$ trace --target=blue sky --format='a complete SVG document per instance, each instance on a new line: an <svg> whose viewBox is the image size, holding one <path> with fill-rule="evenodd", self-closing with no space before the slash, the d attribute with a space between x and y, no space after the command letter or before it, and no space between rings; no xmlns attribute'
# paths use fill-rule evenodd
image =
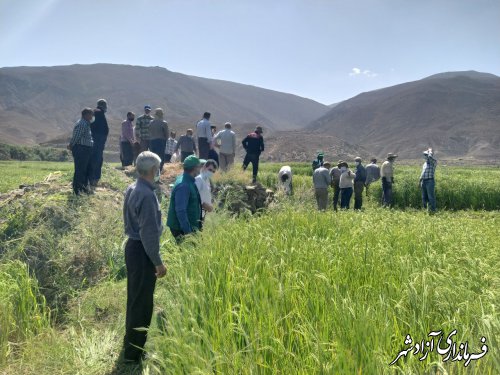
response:
<svg viewBox="0 0 500 375"><path fill-rule="evenodd" d="M45 66L103 62L163 67L175 71L199 76L229 80L296 94L328 104L343 100L362 92L422 78L438 72L457 70L477 70L500 75L500 1L496 0L273 0L69 0L0 0L0 66Z"/></svg>

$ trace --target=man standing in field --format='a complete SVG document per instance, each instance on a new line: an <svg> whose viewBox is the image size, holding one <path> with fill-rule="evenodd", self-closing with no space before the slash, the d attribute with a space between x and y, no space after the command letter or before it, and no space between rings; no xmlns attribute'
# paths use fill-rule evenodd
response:
<svg viewBox="0 0 500 375"><path fill-rule="evenodd" d="M193 137L193 130L191 129L187 129L186 134L180 137L175 148L175 153L176 151L177 153L180 148L181 156L181 162L184 162L186 158L190 156L195 154L197 152L196 145L196 144Z"/></svg>
<svg viewBox="0 0 500 375"><path fill-rule="evenodd" d="M313 183L315 191L315 196L318 208L318 210L323 211L327 209L328 203L328 188L331 184L331 179L329 171L330 163L324 161L323 165L316 168L313 174Z"/></svg>
<svg viewBox="0 0 500 375"><path fill-rule="evenodd" d="M341 160L339 160L337 166L333 168L330 170L331 184L333 188L334 193L333 198L333 205L334 211L337 211L340 194L340 179L341 173L342 173L340 169L342 165L344 162Z"/></svg>
<svg viewBox="0 0 500 375"><path fill-rule="evenodd" d="M422 193L422 197L423 205L424 209L427 209L429 205L431 214L436 211L435 184L435 172L437 161L434 156L432 148L430 148L423 152L425 161L423 165L422 172L420 178L420 182Z"/></svg>
<svg viewBox="0 0 500 375"><path fill-rule="evenodd" d="M362 195L366 180L366 169L362 164L362 160L359 156L355 158L356 167L354 183L354 194L355 196L354 209L360 210L362 207Z"/></svg>
<svg viewBox="0 0 500 375"><path fill-rule="evenodd" d="M160 170L162 172L163 168L166 143L169 136L169 132L168 123L164 119L164 113L162 108L156 108L154 114L154 119L149 124L149 132L150 142L149 144L150 150L158 155L162 161L161 163Z"/></svg>
<svg viewBox="0 0 500 375"><path fill-rule="evenodd" d="M138 156L136 162L136 168L139 176L136 182L128 187L125 194L123 212L125 231L128 238L125 248L125 260L127 272L127 294L126 331L124 339L124 356L126 361L140 361L144 356L143 348L147 339L147 330L151 321L153 310L153 295L157 278L163 277L166 273L166 268L163 264L160 254L160 237L162 233L161 209L155 193L154 181L159 171L161 160L157 155L146 150Z"/></svg>
<svg viewBox="0 0 500 375"><path fill-rule="evenodd" d="M132 112L128 112L126 120L122 122L121 130L120 143L120 150L122 166L123 167L129 166L133 164L134 160L134 153L133 149L135 141L134 134L133 122L135 118L135 114Z"/></svg>
<svg viewBox="0 0 500 375"><path fill-rule="evenodd" d="M377 163L377 159L376 158L372 158L370 164L367 165L365 169L366 169L366 179L365 184L366 192L366 196L368 196L368 192L370 184L380 179L380 169L376 163Z"/></svg>
<svg viewBox="0 0 500 375"><path fill-rule="evenodd" d="M195 183L198 189L200 196L202 208L202 217L204 218L206 214L213 211L212 192L212 188L210 180L217 171L218 165L216 161L211 158L204 163L202 168L200 173L195 179ZM204 162L204 160L200 160L200 162Z"/></svg>
<svg viewBox="0 0 500 375"><path fill-rule="evenodd" d="M85 193L89 192L89 176L91 169L90 162L92 154L93 140L90 126L93 115L93 110L90 108L84 108L81 113L81 118L74 126L72 137L68 146L67 147L72 153L74 161L74 175L72 184L74 193L78 195L83 192Z"/></svg>
<svg viewBox="0 0 500 375"><path fill-rule="evenodd" d="M210 121L211 114L209 112L205 112L202 119L197 124L197 133L198 141L199 157L203 159L209 159L209 151L213 148L212 139L213 141L212 135L212 131Z"/></svg>
<svg viewBox="0 0 500 375"><path fill-rule="evenodd" d="M352 182L356 179L356 174L349 169L348 165L345 161L341 166L341 174L339 186L340 186L340 191L341 209L350 209L350 202L353 192L354 183Z"/></svg>
<svg viewBox="0 0 500 375"><path fill-rule="evenodd" d="M202 223L202 208L200 195L197 187L195 183L195 178L200 172L202 162L196 156L192 155L186 158L183 163L184 169L184 173L177 178L171 193L170 204L168 210L167 224L171 232L177 243L180 243L185 236L200 230Z"/></svg>
<svg viewBox="0 0 500 375"><path fill-rule="evenodd" d="M97 103L97 107L94 111L94 120L90 125L94 142L91 160L91 168L90 183L92 187L96 187L101 178L103 162L103 155L106 141L109 133L109 129L105 114L107 111L107 103L105 99L99 99Z"/></svg>
<svg viewBox="0 0 500 375"><path fill-rule="evenodd" d="M242 144L246 152L246 155L243 162L243 170L245 171L250 163L252 163L253 172L252 183L255 183L258 175L259 163L260 155L264 150L263 130L261 126L257 126L254 132L250 133L243 139Z"/></svg>
<svg viewBox="0 0 500 375"><path fill-rule="evenodd" d="M220 162L220 167L222 171L227 171L231 168L234 163L235 156L236 150L236 137L235 133L231 129L232 126L230 122L225 122L225 129L218 132L215 136L215 145L220 148L219 158Z"/></svg>
<svg viewBox="0 0 500 375"><path fill-rule="evenodd" d="M169 139L167 141L165 151L164 162L167 163L171 163L172 161L172 157L177 154L176 150L177 146L176 134L173 130L172 132L171 130Z"/></svg>
<svg viewBox="0 0 500 375"><path fill-rule="evenodd" d="M140 145L140 152L149 150L150 146L150 124L153 119L151 115L151 106L147 104L144 108L144 114L138 117L136 123L135 132L135 136Z"/></svg>
<svg viewBox="0 0 500 375"><path fill-rule="evenodd" d="M394 168L393 166L395 159L399 156L390 152L387 156L387 160L383 163L381 168L382 186L383 193L382 198L383 207L392 207L393 201L392 193L392 189L394 181Z"/></svg>

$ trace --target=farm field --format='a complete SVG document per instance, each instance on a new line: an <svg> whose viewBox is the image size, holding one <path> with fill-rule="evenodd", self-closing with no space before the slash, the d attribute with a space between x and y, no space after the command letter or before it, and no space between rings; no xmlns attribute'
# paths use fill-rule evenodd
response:
<svg viewBox="0 0 500 375"><path fill-rule="evenodd" d="M35 190L6 205L0 205L0 374L213 374L298 374L500 374L500 317L498 309L500 298L500 186L500 168L439 167L437 178L438 213L432 217L419 208L418 167L396 166L395 210L379 208L379 187L374 185L362 211L317 213L311 192L311 167L306 164L293 164L295 194L290 200L277 193L277 201L261 214L232 217L223 209L208 218L204 233L178 249L167 232L162 239L162 253L168 269L166 278L157 283L154 317L147 348L149 357L140 368L123 364L119 356L123 332L126 285L122 248L121 193L130 180L113 166L107 165L103 174L106 187L93 196L74 199L66 190L47 195ZM481 353L481 337L486 337L489 353L465 367L463 361L446 361L434 351L423 362L413 353L389 366L403 348L406 334L416 341L427 339L429 332L442 330L445 337L456 328L456 343L468 341L470 353ZM32 164L23 172L41 179L53 171L64 171L52 185L68 186L71 164ZM265 186L274 187L279 165L263 163L260 179ZM235 171L215 178L215 183L248 182L250 175ZM17 162L0 163L5 175L20 169Z"/></svg>
<svg viewBox="0 0 500 375"><path fill-rule="evenodd" d="M27 161L0 161L0 173L2 177L0 180L0 193L4 193L10 190L18 188L20 184L31 185L37 182L40 182L51 173L60 172L71 175L73 168L73 163L69 162L49 162Z"/></svg>

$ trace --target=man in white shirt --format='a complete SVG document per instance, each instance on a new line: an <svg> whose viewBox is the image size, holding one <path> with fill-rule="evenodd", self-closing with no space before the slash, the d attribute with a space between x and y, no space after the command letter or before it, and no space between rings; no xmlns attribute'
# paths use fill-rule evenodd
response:
<svg viewBox="0 0 500 375"><path fill-rule="evenodd" d="M278 174L279 183L279 187L284 190L287 195L291 195L292 191L292 171L290 166L282 166Z"/></svg>
<svg viewBox="0 0 500 375"><path fill-rule="evenodd" d="M199 154L199 159L208 159L210 149L214 149L213 148L212 140L213 142L212 134L211 125L209 120L212 115L208 112L204 112L203 119L198 122L197 127L198 146Z"/></svg>
<svg viewBox="0 0 500 375"><path fill-rule="evenodd" d="M227 171L234 163L235 156L236 150L236 135L231 129L232 126L230 122L225 122L225 129L220 131L215 135L214 140L215 146L220 147L219 159L220 163L220 167L222 171Z"/></svg>
<svg viewBox="0 0 500 375"><path fill-rule="evenodd" d="M209 158L204 164L199 175L195 179L195 183L198 189L200 195L203 213L203 218L206 213L214 211L213 210L212 195L210 179L217 170L218 166L215 160Z"/></svg>

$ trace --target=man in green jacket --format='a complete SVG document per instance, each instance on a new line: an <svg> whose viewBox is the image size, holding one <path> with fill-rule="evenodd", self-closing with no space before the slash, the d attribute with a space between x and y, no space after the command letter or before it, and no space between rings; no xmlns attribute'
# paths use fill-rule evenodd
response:
<svg viewBox="0 0 500 375"><path fill-rule="evenodd" d="M201 230L202 212L201 201L199 192L195 182L195 178L200 172L201 166L203 161L199 159L192 154L183 161L184 173L177 178L172 190L167 220L167 225L175 239L179 243L183 237L191 233Z"/></svg>

